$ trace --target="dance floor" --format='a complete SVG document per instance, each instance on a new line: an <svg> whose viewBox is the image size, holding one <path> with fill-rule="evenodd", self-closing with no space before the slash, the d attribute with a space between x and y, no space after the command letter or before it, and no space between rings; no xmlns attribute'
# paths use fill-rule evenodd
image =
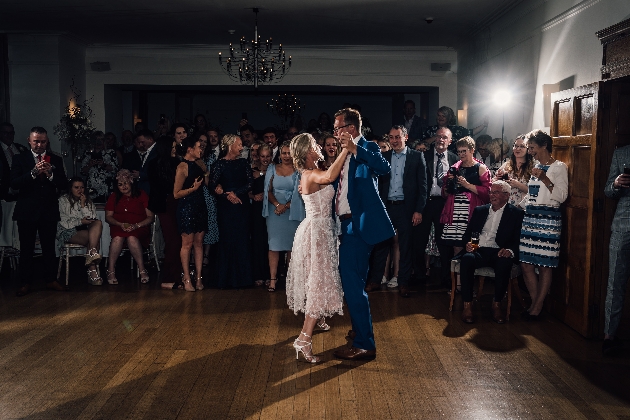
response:
<svg viewBox="0 0 630 420"><path fill-rule="evenodd" d="M291 344L299 332L303 318L287 309L285 292L268 293L265 289L224 290L210 289L192 293L159 289L155 279L148 286L120 275L120 286L88 287L83 270L73 264L73 291L63 293L40 290L21 298L15 298L15 276L3 272L0 314L0 418L53 419L308 419L312 418L335 419L459 419L518 418L589 419L630 418L630 351L613 358L601 358L601 341L587 340L549 316L537 324L519 321L520 305L514 305L512 320L503 326L493 323L490 316L490 294L481 297L475 308L478 323L467 326L460 321L461 300L456 298L456 311L448 312L448 295L442 291L416 290L408 300L386 291L370 293L378 358L368 362L337 361L331 353L346 344L345 336L351 325L348 313L330 319L331 331L314 333L314 352L323 356L323 363L312 365L296 359Z"/></svg>

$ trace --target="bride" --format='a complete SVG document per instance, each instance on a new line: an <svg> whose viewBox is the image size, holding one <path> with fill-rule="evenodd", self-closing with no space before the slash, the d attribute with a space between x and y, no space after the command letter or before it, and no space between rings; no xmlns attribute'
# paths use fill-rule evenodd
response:
<svg viewBox="0 0 630 420"><path fill-rule="evenodd" d="M319 170L316 164L324 159L315 140L310 134L300 134L291 141L290 150L295 166L301 173L300 189L306 210L306 216L297 229L294 241L291 260L286 279L286 290L288 306L296 313L305 312L305 318L302 330L293 345L296 351L296 358L302 353L307 362L316 363L320 361L319 357L313 355L311 338L315 325L325 330L331 328L325 323L325 318L337 313L342 314L343 293L338 268L338 248L332 215L332 204L335 191L331 184L339 175L347 157L347 149L343 150L327 171Z"/></svg>

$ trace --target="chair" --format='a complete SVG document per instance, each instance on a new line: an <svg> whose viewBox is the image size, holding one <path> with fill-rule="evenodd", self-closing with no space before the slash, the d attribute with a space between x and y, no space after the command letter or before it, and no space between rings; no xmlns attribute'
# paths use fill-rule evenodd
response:
<svg viewBox="0 0 630 420"><path fill-rule="evenodd" d="M146 255L149 260L151 259L151 256L153 256L155 263L158 272L160 272L160 267L156 247L155 248L156 225L154 221L151 225L151 239L149 244L147 248L143 250L143 257ZM134 265L134 261L133 257L130 257L131 263L130 269L133 270ZM136 275L138 278L140 274L138 267L136 267ZM128 248L123 248L123 252L128 251Z"/></svg>
<svg viewBox="0 0 630 420"><path fill-rule="evenodd" d="M2 246L0 252L0 273L2 268L3 264L5 258L9 258L10 266L12 270L16 269L18 267L19 257L19 250L9 246Z"/></svg>
<svg viewBox="0 0 630 420"><path fill-rule="evenodd" d="M82 245L67 243L62 246L60 251L59 262L57 276L57 280L59 279L61 271L62 263L65 258L66 268L65 283L67 288L69 281L69 262L71 257L78 257L76 256L84 257L87 255L88 249ZM98 264L97 267L97 271L100 277L100 269Z"/></svg>
<svg viewBox="0 0 630 420"><path fill-rule="evenodd" d="M521 304L523 300L518 284L518 277L521 273L520 264L514 264L511 271L509 285L508 283L507 292L508 298L506 319L509 320L512 300L512 288L515 292ZM457 275L460 271L460 259L451 260L451 278L452 282L449 311L453 311ZM479 287L477 295L478 299L481 295L483 290L484 282L486 277L494 278L495 274L493 268L489 267L483 267L475 270L474 275L479 277Z"/></svg>

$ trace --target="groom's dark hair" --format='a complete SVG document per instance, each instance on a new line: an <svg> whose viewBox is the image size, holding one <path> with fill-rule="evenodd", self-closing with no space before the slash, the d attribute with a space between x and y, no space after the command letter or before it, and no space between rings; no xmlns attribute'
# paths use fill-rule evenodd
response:
<svg viewBox="0 0 630 420"><path fill-rule="evenodd" d="M349 124L354 126L357 132L361 133L362 120L359 111L352 108L345 108L340 110L335 113L334 117L342 116L345 124Z"/></svg>

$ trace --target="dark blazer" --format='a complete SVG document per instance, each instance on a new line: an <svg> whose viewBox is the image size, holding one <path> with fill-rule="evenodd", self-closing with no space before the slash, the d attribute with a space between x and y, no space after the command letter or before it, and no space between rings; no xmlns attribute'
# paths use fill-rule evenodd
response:
<svg viewBox="0 0 630 420"><path fill-rule="evenodd" d="M508 203L507 203L504 209L502 217L499 224L495 241L499 247L512 250L515 260L518 261L519 251L519 246L521 231L521 227L524 215L524 211ZM475 208L463 238L463 243L469 243L473 231L481 233L488 216L491 204L486 204Z"/></svg>
<svg viewBox="0 0 630 420"><path fill-rule="evenodd" d="M10 195L8 191L11 183L11 168L5 155L0 148L0 167L1 165L0 173L1 177L0 182L0 198L6 201L15 201L19 194L11 194ZM18 155L30 151L26 147L22 145L17 143L13 143L19 151Z"/></svg>
<svg viewBox="0 0 630 420"><path fill-rule="evenodd" d="M407 148L403 177L404 209L409 214L411 222L411 215L415 212L422 213L426 204L427 198L427 172L426 165L423 153ZM387 202L391 179L391 172L379 177L378 182L379 194L383 202ZM393 153L393 149L383 153L383 157L391 164Z"/></svg>
<svg viewBox="0 0 630 420"><path fill-rule="evenodd" d="M47 153L50 158L50 162L54 167L52 181L41 177L32 178L31 171L35 166L35 160L31 152L27 151L14 156L11 171L11 188L20 190L13 215L13 221L27 220L60 221L58 199L59 193L65 191L67 185L67 181L62 158L52 153Z"/></svg>
<svg viewBox="0 0 630 420"><path fill-rule="evenodd" d="M409 140L422 140L422 134L425 128L425 121L415 114L412 119L412 123L408 135ZM400 122L400 125L405 126L406 121L406 117L404 115Z"/></svg>
<svg viewBox="0 0 630 420"><path fill-rule="evenodd" d="M427 151L423 152L426 164L427 174L427 196L430 195L435 170L434 153L435 147L433 144ZM447 150L447 159L449 164L449 168L459 160L458 156L449 150Z"/></svg>
<svg viewBox="0 0 630 420"><path fill-rule="evenodd" d="M145 160L144 167L142 164L139 154L136 150L124 154L123 157L122 167L131 171L139 171L140 177L137 183L138 188L145 191L150 196L150 187L148 173L148 166L149 162L157 158L157 151L155 146L153 148Z"/></svg>
<svg viewBox="0 0 630 420"><path fill-rule="evenodd" d="M352 230L360 236L362 240L371 245L376 244L394 236L395 231L378 193L377 182L377 177L389 173L390 167L386 160L382 157L379 146L373 142L369 142L362 136L358 141L356 157L352 154L349 163L348 196L352 217ZM337 179L334 184L339 184Z"/></svg>
<svg viewBox="0 0 630 420"><path fill-rule="evenodd" d="M169 178L168 182L165 181L160 173L160 169L158 166L158 159L154 159L146 165L149 181L151 193L149 197L148 208L154 213L165 213L167 209L167 197L173 195L174 185L174 178L177 166L180 162L180 160L176 158L171 158L171 173L167 175Z"/></svg>

